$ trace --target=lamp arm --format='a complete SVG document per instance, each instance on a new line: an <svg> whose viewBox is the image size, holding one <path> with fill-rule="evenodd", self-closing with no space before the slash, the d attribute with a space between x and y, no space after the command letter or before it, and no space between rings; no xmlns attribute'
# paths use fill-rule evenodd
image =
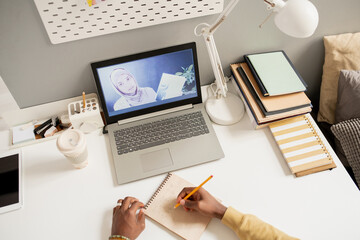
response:
<svg viewBox="0 0 360 240"><path fill-rule="evenodd" d="M214 92L215 97L218 98L222 96L226 97L227 89L226 81L226 77L224 75L219 55L216 46L213 34L234 8L239 1L240 0L232 0L223 11L216 21L211 25L203 23L195 27L194 32L196 36L203 36L204 38L209 55L211 63L215 78L216 88ZM197 29L201 26L203 26L200 33L197 33Z"/></svg>
<svg viewBox="0 0 360 240"><path fill-rule="evenodd" d="M240 0L232 0L223 11L216 21L211 25L209 27L209 31L210 33L214 33L216 30L226 18L234 8L239 1Z"/></svg>
<svg viewBox="0 0 360 240"><path fill-rule="evenodd" d="M215 41L212 34L211 34L204 36L204 37L207 49L209 54L210 60L215 78L216 88L217 89L213 92L215 97L218 98L222 96L226 97L226 94L228 90L227 87L226 82L226 78L224 75L219 55L216 48Z"/></svg>

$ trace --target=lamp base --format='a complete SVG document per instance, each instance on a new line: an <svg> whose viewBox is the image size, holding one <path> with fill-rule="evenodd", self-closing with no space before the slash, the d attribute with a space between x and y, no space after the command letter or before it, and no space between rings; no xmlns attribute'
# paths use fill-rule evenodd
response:
<svg viewBox="0 0 360 240"><path fill-rule="evenodd" d="M231 93L227 92L227 96L219 98L218 99L214 96L209 97L205 104L206 110L211 120L216 123L220 125L231 125L241 120L244 114L244 105L241 99L237 96Z"/></svg>

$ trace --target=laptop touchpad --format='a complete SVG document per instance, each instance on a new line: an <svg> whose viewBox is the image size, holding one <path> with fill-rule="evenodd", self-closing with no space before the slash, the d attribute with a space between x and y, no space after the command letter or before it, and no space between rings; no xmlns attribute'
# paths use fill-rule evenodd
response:
<svg viewBox="0 0 360 240"><path fill-rule="evenodd" d="M144 154L140 156L141 162L142 167L144 172L146 172L166 167L173 165L173 161L169 150L168 148L166 149L158 150L153 152L147 153Z"/></svg>

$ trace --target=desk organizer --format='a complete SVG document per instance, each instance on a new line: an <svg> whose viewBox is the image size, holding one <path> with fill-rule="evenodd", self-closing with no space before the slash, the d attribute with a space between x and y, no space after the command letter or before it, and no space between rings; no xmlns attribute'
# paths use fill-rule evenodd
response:
<svg viewBox="0 0 360 240"><path fill-rule="evenodd" d="M70 121L73 127L87 133L95 130L95 129L103 127L104 125L100 112L99 104L96 98L85 99L85 108L83 105L83 100L79 101L73 102L68 105L68 113Z"/></svg>
<svg viewBox="0 0 360 240"><path fill-rule="evenodd" d="M117 32L144 27L202 16L219 13L223 10L223 0L191 0L186 1L182 0L107 0L89 7L86 0L34 0L39 13L50 39L51 43L55 44L97 36ZM189 28L189 33L193 30Z"/></svg>

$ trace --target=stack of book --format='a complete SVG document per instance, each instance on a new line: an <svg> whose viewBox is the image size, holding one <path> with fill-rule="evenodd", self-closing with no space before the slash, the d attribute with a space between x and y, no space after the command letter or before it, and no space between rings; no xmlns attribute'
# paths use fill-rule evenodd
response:
<svg viewBox="0 0 360 240"><path fill-rule="evenodd" d="M307 86L301 77L297 72L289 59L283 51L277 51L273 52L245 55L245 62L235 64L231 64L231 69L234 79L234 83L239 95L243 100L249 116L255 128L260 128L268 125L273 122L291 117L305 114L311 112L312 107L311 102L304 92Z"/></svg>

